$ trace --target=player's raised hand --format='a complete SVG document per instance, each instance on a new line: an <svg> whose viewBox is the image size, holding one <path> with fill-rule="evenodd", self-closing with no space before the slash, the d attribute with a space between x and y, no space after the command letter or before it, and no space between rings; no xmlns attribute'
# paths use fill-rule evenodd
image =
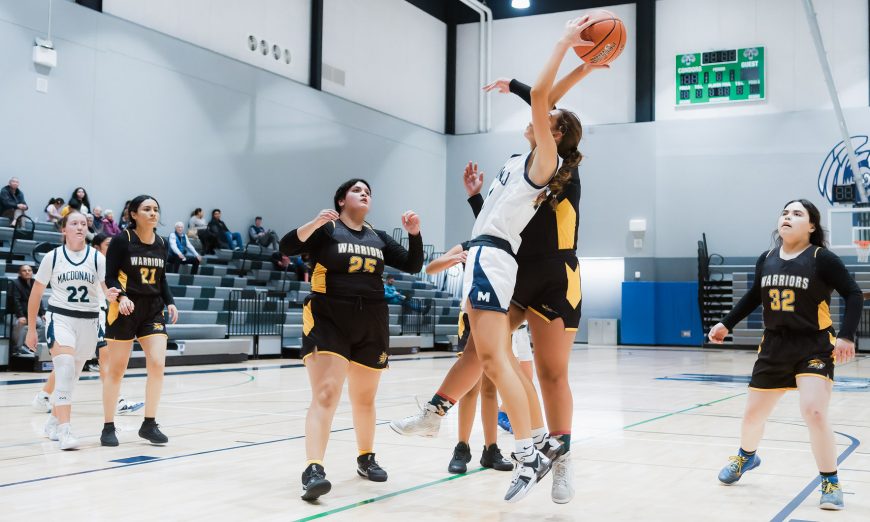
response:
<svg viewBox="0 0 870 522"><path fill-rule="evenodd" d="M722 344L724 340L728 333L728 330L723 323L718 323L712 327L708 335L709 340L713 343Z"/></svg>
<svg viewBox="0 0 870 522"><path fill-rule="evenodd" d="M314 221L317 227L322 226L328 222L338 220L340 214L333 209L325 209L320 211L318 215L315 217Z"/></svg>
<svg viewBox="0 0 870 522"><path fill-rule="evenodd" d="M478 164L469 161L465 168L463 176L463 182L467 193L469 197L475 196L481 192L484 176L483 172L478 170Z"/></svg>
<svg viewBox="0 0 870 522"><path fill-rule="evenodd" d="M403 228L411 235L418 235L420 232L420 220L418 215L413 211L408 210L404 213L401 218Z"/></svg>
<svg viewBox="0 0 870 522"><path fill-rule="evenodd" d="M500 78L486 85L482 89L486 92L490 92L496 90L501 93L510 93L510 78Z"/></svg>
<svg viewBox="0 0 870 522"><path fill-rule="evenodd" d="M564 32L560 40L571 47L587 47L594 46L596 43L584 39L582 35L583 30L584 30L595 22L589 15L569 20L566 24Z"/></svg>

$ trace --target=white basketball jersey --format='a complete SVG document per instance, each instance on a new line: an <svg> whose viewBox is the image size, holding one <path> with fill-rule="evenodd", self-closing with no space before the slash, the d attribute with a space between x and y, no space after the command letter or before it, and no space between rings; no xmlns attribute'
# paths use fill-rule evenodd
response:
<svg viewBox="0 0 870 522"><path fill-rule="evenodd" d="M61 246L48 253L43 259L35 276L35 280L52 288L52 293L48 301L48 305L68 310L90 312L99 312L103 300L100 286L105 277L105 259L103 255L88 245L83 251L73 252Z"/></svg>
<svg viewBox="0 0 870 522"><path fill-rule="evenodd" d="M483 206L475 222L471 238L487 235L503 239L509 242L515 255L522 241L520 235L534 215L538 208L536 202L540 194L547 190L546 186L535 186L528 176L528 162L531 152L514 156L507 161L491 184ZM556 172L561 164L561 159L557 157Z"/></svg>

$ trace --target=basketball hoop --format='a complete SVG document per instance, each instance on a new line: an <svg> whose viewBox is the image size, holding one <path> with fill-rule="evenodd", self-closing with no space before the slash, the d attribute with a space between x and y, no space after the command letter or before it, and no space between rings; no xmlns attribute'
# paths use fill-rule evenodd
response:
<svg viewBox="0 0 870 522"><path fill-rule="evenodd" d="M870 241L864 240L855 240L857 258L858 262L865 263L870 262Z"/></svg>

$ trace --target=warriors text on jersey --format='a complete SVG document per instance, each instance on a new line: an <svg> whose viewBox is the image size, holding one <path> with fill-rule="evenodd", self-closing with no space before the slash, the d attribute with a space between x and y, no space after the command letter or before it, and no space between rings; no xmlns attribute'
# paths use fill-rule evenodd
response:
<svg viewBox="0 0 870 522"><path fill-rule="evenodd" d="M83 312L98 312L103 302L100 284L105 279L106 265L104 256L89 246L80 251L72 251L61 245L47 254L43 259L35 276L35 280L53 289L48 302L50 307Z"/></svg>
<svg viewBox="0 0 870 522"><path fill-rule="evenodd" d="M311 281L312 292L332 296L359 297L378 300L384 300L382 276L385 264L406 272L415 273L422 269L423 257L422 239L420 235L409 235L409 247L407 251L385 232L365 226L359 231L349 228L341 220L327 223L319 228L304 242L300 241L296 230L292 230L281 240L280 249L286 256L306 252L310 253L313 270Z"/></svg>
<svg viewBox="0 0 870 522"><path fill-rule="evenodd" d="M174 303L165 275L165 262L167 255L167 247L162 237L155 235L154 243L146 244L141 241L136 233L135 229L126 229L111 241L107 255L106 281L108 286L122 289L126 294L132 298L136 296L147 297L161 296L165 305Z"/></svg>
<svg viewBox="0 0 870 522"><path fill-rule="evenodd" d="M846 311L838 337L853 340L860 316L863 300L861 291L840 259L830 251L822 247L811 246L794 258L786 260L780 256L780 248L776 248L762 255L757 261L753 286L722 322L729 330L761 304L763 308L764 329L815 332L830 328L832 324L830 306L832 291L836 290L846 301Z"/></svg>

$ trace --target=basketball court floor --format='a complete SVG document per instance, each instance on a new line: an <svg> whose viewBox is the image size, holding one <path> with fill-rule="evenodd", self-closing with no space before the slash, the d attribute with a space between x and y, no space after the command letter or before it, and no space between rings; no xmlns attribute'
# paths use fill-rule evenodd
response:
<svg viewBox="0 0 870 522"><path fill-rule="evenodd" d="M456 412L448 414L437 439L405 438L392 432L386 422L416 411L415 395L429 399L456 355L435 353L394 358L382 379L378 399L378 428L375 451L390 476L386 483L365 482L355 472L356 447L347 400L338 407L325 465L334 490L315 505L300 501L300 475L304 465L304 417L310 394L305 370L297 360L270 360L220 367L168 368L159 420L171 443L161 448L143 442L136 434L142 416L118 417L120 447L100 448L98 437L101 426L100 385L92 373L78 387L72 427L83 443L79 451L64 452L39 435L46 415L32 412L30 403L45 374L4 374L0 379L0 520L336 520L629 521L695 521L756 520L840 522L870 520L870 357L864 355L838 369L838 382L831 406L847 510L827 513L818 509L817 473L794 391L787 394L772 416L759 452L764 464L731 487L720 486L715 476L737 447L748 376L755 358L754 352L700 349L575 346L570 367L575 409L573 442L576 496L572 503L559 506L550 501L550 476L519 504L506 504L502 499L511 475L476 466L483 443L479 423L472 436L473 459L467 474L457 476L446 473L456 435ZM122 391L131 400L144 396L144 370L131 370ZM499 446L510 451L512 437L500 431Z"/></svg>

